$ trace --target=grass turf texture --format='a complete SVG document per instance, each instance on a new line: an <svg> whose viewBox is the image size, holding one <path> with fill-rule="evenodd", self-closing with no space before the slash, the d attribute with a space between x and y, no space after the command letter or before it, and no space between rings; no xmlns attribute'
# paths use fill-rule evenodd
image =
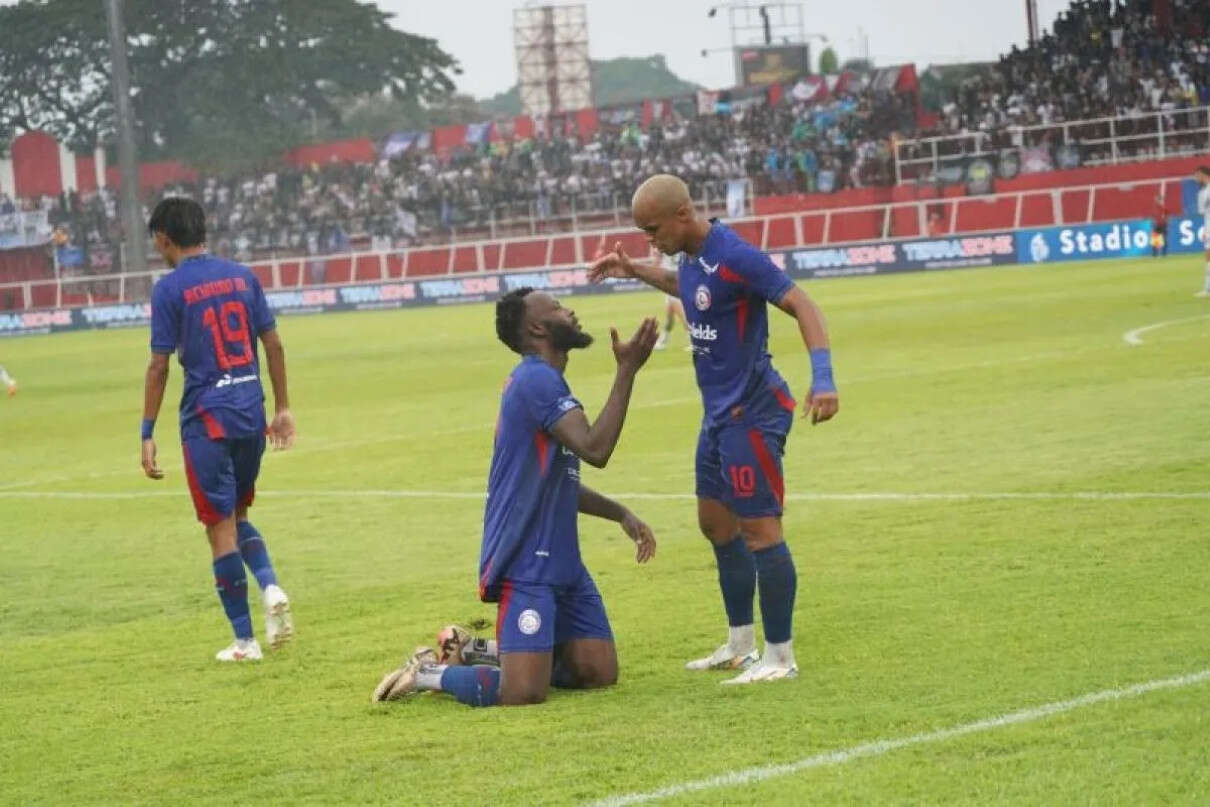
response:
<svg viewBox="0 0 1210 807"><path fill-rule="evenodd" d="M683 672L683 660L712 650L725 631L711 552L697 532L691 499L625 500L656 529L660 551L649 567L635 567L632 547L612 523L581 519L583 551L605 597L620 648L621 684L605 693L556 693L540 708L472 710L439 696L376 708L367 699L379 676L446 622L495 615L474 598L482 503L478 499L384 496L373 491L481 492L500 387L514 360L494 339L491 308L478 306L281 319L301 440L294 451L266 456L254 517L294 603L299 640L259 665L219 666L211 656L230 636L213 590L205 540L188 501L173 420L182 375L175 365L158 433L165 482L143 480L136 455L145 331L83 333L0 342L0 359L23 384L18 398L0 401L0 722L0 792L7 803L222 802L247 798L287 803L572 804L961 724L1078 695L1210 668L1210 553L1204 500L792 500L784 523L800 571L796 623L799 680L739 689L718 686L723 675ZM1149 332L1140 348L1122 342L1124 330L1210 311L1190 295L1202 273L1195 258L919 274L816 283L809 288L829 317L842 402L840 418L824 427L796 423L785 459L789 493L1207 491L1207 318ZM1210 684L1204 683L746 786L693 793L668 803L1192 802L1210 792ZM689 493L700 408L682 333L641 374L620 448L605 472L585 468L585 482L607 492ZM573 356L567 378L594 417L613 377L607 326L629 330L662 299L643 294L570 300L598 344ZM793 323L772 311L775 363L801 396L810 375ZM135 499L30 498L29 494L140 494Z"/></svg>

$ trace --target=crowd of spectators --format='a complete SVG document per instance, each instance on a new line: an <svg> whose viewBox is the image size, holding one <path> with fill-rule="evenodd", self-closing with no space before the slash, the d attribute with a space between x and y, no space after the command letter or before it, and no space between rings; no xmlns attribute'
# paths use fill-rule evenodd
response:
<svg viewBox="0 0 1210 807"><path fill-rule="evenodd" d="M209 177L160 189L154 195L184 194L200 200L211 214L212 244L222 252L242 257L271 250L321 255L346 251L355 238L396 247L461 230L487 231L496 222L521 219L538 222L624 206L637 182L654 172L673 172L686 178L698 194L723 199L730 181L746 180L754 194L829 191L895 182L895 142L916 135L916 98L859 80L819 101L805 84L787 88L779 103L769 104L764 94L734 99L703 115L678 105L647 127L626 118L606 122L587 140L560 134L489 141L444 152L415 148L376 163L280 166L239 177ZM1210 102L1210 0L1171 0L1171 30L1153 16L1151 0L1076 0L1034 48L1014 48L995 65L966 80L945 102L934 134L978 132L991 148L1028 145L1015 128L1110 116L1141 120L1150 111L1173 112ZM118 231L114 194L105 191L43 200L54 222L85 245L115 244Z"/></svg>
<svg viewBox="0 0 1210 807"><path fill-rule="evenodd" d="M936 129L922 135L981 134L980 143L990 148L1008 148L1026 145L1054 145L1063 122L1117 118L1112 135L1138 138L1119 145L1129 153L1147 156L1158 150L1158 129L1178 132L1205 125L1204 116L1182 115L1181 110L1210 105L1210 0L1168 0L1170 21L1155 17L1153 0L1075 0L1033 47L1013 48L989 69L968 78L944 106ZM1069 138L1092 142L1111 136L1107 122L1067 130ZM1182 143L1179 135L1165 150L1178 151ZM1052 127L1028 131L1024 137L1017 127ZM1090 160L1107 156L1099 151L1086 155ZM1153 113L1165 113L1159 120Z"/></svg>
<svg viewBox="0 0 1210 807"><path fill-rule="evenodd" d="M584 143L572 134L487 142L442 153L416 149L373 164L338 163L277 169L238 179L210 178L161 190L166 194L185 194L200 199L211 214L215 236L236 252L281 248L318 254L342 251L352 238L388 239L396 245L459 229L488 230L492 222L531 218L539 222L625 206L636 184L654 172L673 172L685 177L698 192L722 200L729 180L751 179L758 193L825 190L887 182L892 177L890 148L871 131L893 113L910 126L912 105L889 94L879 104L871 92L816 103L752 104L709 115L674 114L645 128L634 122L603 126Z"/></svg>
<svg viewBox="0 0 1210 807"><path fill-rule="evenodd" d="M636 184L651 173L668 172L684 176L699 193L723 200L730 180L752 180L754 193L830 190L892 181L890 146L874 133L892 126L911 127L915 105L888 92L879 94L860 88L822 102L797 101L791 91L783 103L770 106L764 93L704 115L673 111L645 128L633 120L603 125L585 143L572 134L487 142L442 153L416 149L370 164L344 162L298 167L285 165L238 177L207 177L158 189L144 202L148 207L165 195L186 195L200 200L209 213L212 245L223 253L244 257L272 250L321 255L347 251L353 238L400 246L459 229L487 230L493 222L531 218L539 222L625 206ZM49 211L52 225L67 229L76 243L89 246L116 243L119 230L115 193L106 190L25 201L26 207L40 205Z"/></svg>

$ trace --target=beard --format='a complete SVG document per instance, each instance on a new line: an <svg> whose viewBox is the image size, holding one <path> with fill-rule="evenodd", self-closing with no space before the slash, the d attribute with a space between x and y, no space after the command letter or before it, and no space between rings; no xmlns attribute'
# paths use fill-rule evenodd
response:
<svg viewBox="0 0 1210 807"><path fill-rule="evenodd" d="M585 348L592 344L593 340L592 336L570 325L562 323L548 324L552 346L557 350L566 352L575 349Z"/></svg>

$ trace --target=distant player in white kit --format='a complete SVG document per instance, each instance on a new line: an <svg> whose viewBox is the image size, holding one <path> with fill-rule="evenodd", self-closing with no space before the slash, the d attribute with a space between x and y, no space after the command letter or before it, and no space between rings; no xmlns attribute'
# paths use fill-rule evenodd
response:
<svg viewBox="0 0 1210 807"><path fill-rule="evenodd" d="M688 333L689 328L682 302L677 296L665 294L665 320L663 329L655 346L656 351L665 349L674 326L678 321L684 331ZM661 269L665 268L675 270L680 260L680 255L673 256L666 266L664 261L668 256L657 253L657 263ZM686 345L686 350L691 350L691 346ZM597 257L606 254L602 251Z"/></svg>
<svg viewBox="0 0 1210 807"><path fill-rule="evenodd" d="M0 383L4 384L10 397L15 395L18 389L18 386L16 380L10 376L3 366L0 366Z"/></svg>
<svg viewBox="0 0 1210 807"><path fill-rule="evenodd" d="M1197 199L1197 209L1202 218L1202 227L1205 264L1204 287L1194 296L1203 297L1210 297L1210 165L1202 165L1195 171L1194 178L1201 186Z"/></svg>

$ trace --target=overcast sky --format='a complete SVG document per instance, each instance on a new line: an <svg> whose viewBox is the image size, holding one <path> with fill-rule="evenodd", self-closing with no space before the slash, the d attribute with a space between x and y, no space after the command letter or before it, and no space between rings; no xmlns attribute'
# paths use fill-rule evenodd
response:
<svg viewBox="0 0 1210 807"><path fill-rule="evenodd" d="M931 63L989 60L1026 40L1024 0L810 0L802 3L807 31L827 36L842 60L863 54L864 46L859 39L859 27L868 36L870 55L879 66L913 61L921 69ZM591 54L596 59L664 53L671 69L683 78L711 88L733 85L733 68L728 54L721 52L702 57L701 49L730 45L730 30L725 12L708 19L707 12L718 0L586 0ZM512 33L512 11L523 2L504 0L379 0L378 6L396 14L393 24L404 30L435 38L464 67L459 89L481 98L503 91L515 82L516 75ZM1040 18L1047 29L1069 0L1038 0ZM811 41L813 61L821 46L817 39Z"/></svg>
<svg viewBox="0 0 1210 807"><path fill-rule="evenodd" d="M826 35L842 60L863 55L864 45L859 29L868 37L870 55L879 66L913 61L921 69L932 63L991 60L1026 39L1024 0L808 0L802 4L808 32ZM664 54L671 69L685 79L715 89L734 84L732 61L725 51L701 57L700 50L727 46L731 43L727 15L724 11L709 19L706 12L719 0L586 0L591 53L594 59ZM464 69L458 88L481 99L507 89L516 81L511 12L525 0L377 0L380 7L396 15L393 22L400 29L432 37L457 58ZM1070 5L1070 0L1037 0L1043 27L1048 30L1058 13ZM816 38L811 41L813 61L822 47ZM17 0L0 0L0 5L11 5Z"/></svg>

